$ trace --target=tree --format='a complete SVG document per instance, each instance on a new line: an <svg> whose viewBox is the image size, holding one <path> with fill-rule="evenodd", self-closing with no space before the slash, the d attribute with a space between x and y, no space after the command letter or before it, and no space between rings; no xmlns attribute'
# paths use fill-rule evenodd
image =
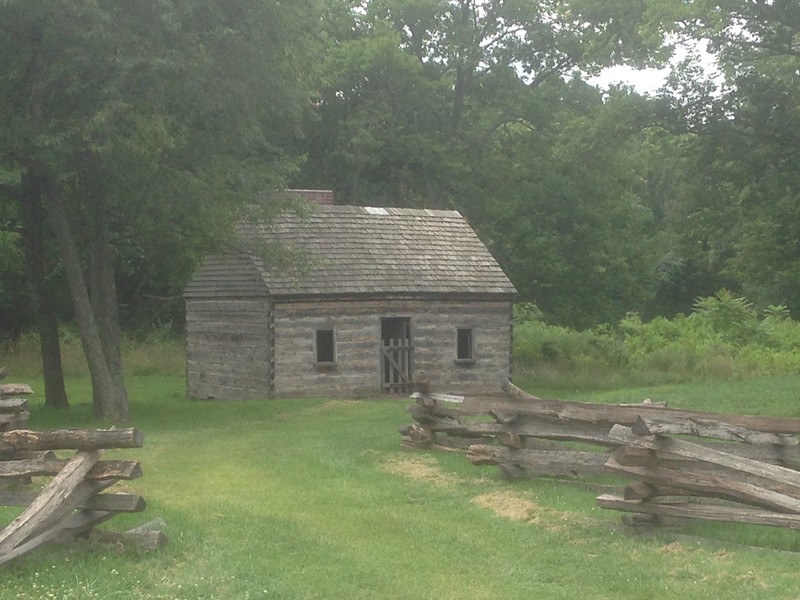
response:
<svg viewBox="0 0 800 600"><path fill-rule="evenodd" d="M279 187L295 162L284 148L295 136L294 122L307 104L307 90L299 69L300 49L316 21L313 3L292 4L254 0L154 2L110 0L87 2L8 0L0 4L0 52L5 65L0 111L0 161L32 184L23 189L39 191L59 247L93 383L95 414L120 422L128 419L128 405L121 368L114 269L122 254L116 251L131 239L183 236L193 243L215 239L236 220L236 207L253 201L254 193Z"/></svg>
<svg viewBox="0 0 800 600"><path fill-rule="evenodd" d="M626 172L625 162L639 150L633 137L647 122L627 119L622 98L620 111L605 110L601 92L571 77L573 73L596 70L616 62L643 64L663 59L658 35L641 36L642 6L622 3L486 0L376 0L352 3L349 12L336 2L335 25L326 28L338 37L317 65L320 96L308 130L307 160L297 180L301 186L332 186L347 203L459 208L465 214L518 285L522 301L538 301L551 320L584 325L622 315L630 305L643 306L654 260L642 240L653 241L650 215L637 191L635 174ZM596 118L605 119L601 127L593 124ZM619 127L612 119L622 117Z"/></svg>
<svg viewBox="0 0 800 600"><path fill-rule="evenodd" d="M728 0L721 2L694 1L653 3L661 20L679 35L704 42L716 58L719 74L715 77L703 76L697 63L685 62L672 77L669 95L674 105L672 127L677 134L689 137L692 156L686 171L682 254L710 266L731 287L753 299L762 306L785 303L796 312L800 309L800 252L797 247L800 198L800 164L796 150L800 141L800 11L798 3L782 0Z"/></svg>

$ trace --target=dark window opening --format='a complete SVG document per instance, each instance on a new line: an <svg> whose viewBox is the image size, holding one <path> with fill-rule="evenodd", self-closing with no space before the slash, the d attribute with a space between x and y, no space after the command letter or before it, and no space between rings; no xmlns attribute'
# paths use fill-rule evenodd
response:
<svg viewBox="0 0 800 600"><path fill-rule="evenodd" d="M334 332L331 328L324 330L316 330L316 353L317 363L335 363L335 347Z"/></svg>
<svg viewBox="0 0 800 600"><path fill-rule="evenodd" d="M474 344L473 329L467 328L459 328L457 331L457 360L474 360Z"/></svg>

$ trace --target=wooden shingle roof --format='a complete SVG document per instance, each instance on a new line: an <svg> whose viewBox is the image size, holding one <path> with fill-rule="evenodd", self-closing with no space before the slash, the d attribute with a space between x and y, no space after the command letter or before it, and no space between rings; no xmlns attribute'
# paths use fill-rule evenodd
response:
<svg viewBox="0 0 800 600"><path fill-rule="evenodd" d="M292 214L282 215L266 227L244 226L248 235L264 236L285 245L290 251L298 249L309 259L309 266L300 273L266 268L251 255L248 265L235 266L240 258L210 258L186 289L185 297L200 297L206 290L227 288L222 278L248 296L266 292L272 298L336 296L340 297L363 296L513 296L517 291L493 257L460 213L442 210L340 206L315 206L311 214L302 218ZM253 266L259 271L264 288L253 280Z"/></svg>
<svg viewBox="0 0 800 600"><path fill-rule="evenodd" d="M290 248L302 248L310 256L310 268L301 275L288 276L281 272L262 268L263 279L272 296L391 294L452 294L513 295L516 290L493 257L463 217L457 211L341 206L315 206L312 215L302 219L293 215L281 216L268 230Z"/></svg>

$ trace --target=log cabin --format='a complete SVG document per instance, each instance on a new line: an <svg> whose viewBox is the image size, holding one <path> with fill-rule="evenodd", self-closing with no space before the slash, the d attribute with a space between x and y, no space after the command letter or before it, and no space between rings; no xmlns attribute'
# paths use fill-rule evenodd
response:
<svg viewBox="0 0 800 600"><path fill-rule="evenodd" d="M369 397L387 394L405 394L418 390L462 394L498 391L510 375L512 334L511 306L516 290L489 251L457 211L398 208L381 208L332 205L330 196L309 193L316 204L309 215L284 214L254 234L266 236L291 251L299 248L306 259L304 269L269 268L249 250L208 257L185 289L187 348L187 395L203 399L262 399L296 397Z"/></svg>

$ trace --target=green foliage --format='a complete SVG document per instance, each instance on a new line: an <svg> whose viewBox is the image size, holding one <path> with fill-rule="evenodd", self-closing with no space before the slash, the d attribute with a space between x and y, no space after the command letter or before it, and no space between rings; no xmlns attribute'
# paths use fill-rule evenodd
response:
<svg viewBox="0 0 800 600"><path fill-rule="evenodd" d="M792 2L731 0L564 1L344 0L289 2L243 0L58 2L8 0L0 3L0 220L5 227L13 210L5 190L18 187L19 174L33 160L42 161L62 185L78 228L91 216L80 180L86 169L95 173L107 189L122 319L126 326L180 321L180 291L203 253L221 245L252 194L283 186L334 188L340 203L455 208L467 217L518 287L521 301L537 303L547 322L580 329L619 321L631 310L648 319L692 313L694 300L724 288L753 300L755 310L775 302L800 315L800 152L800 117L796 10ZM601 92L585 79L612 64L663 66L675 38L702 41L717 60L720 78L706 77L694 55L676 65L664 93L646 98L622 86ZM20 272L13 263L0 279L1 328L8 331L30 322L24 303L13 297ZM661 363L695 364L699 356L663 346ZM738 344L755 325L751 318L742 331L716 330L722 344ZM43 121L35 127L31 99L43 100ZM719 314L696 317L710 328L720 327Z"/></svg>
<svg viewBox="0 0 800 600"><path fill-rule="evenodd" d="M698 298L691 316L679 315L672 319L658 316L644 323L638 313L630 313L613 327L596 328L592 330L576 331L535 321L525 321L515 327L514 359L520 370L531 369L536 373L560 372L566 381L577 373L588 369L596 373L606 372L605 378L613 381L619 378L653 382L665 379L673 381L701 378L736 378L772 374L790 373L800 369L800 322L790 319L786 307L774 306L769 308L760 319L749 301L722 290L712 297Z"/></svg>

